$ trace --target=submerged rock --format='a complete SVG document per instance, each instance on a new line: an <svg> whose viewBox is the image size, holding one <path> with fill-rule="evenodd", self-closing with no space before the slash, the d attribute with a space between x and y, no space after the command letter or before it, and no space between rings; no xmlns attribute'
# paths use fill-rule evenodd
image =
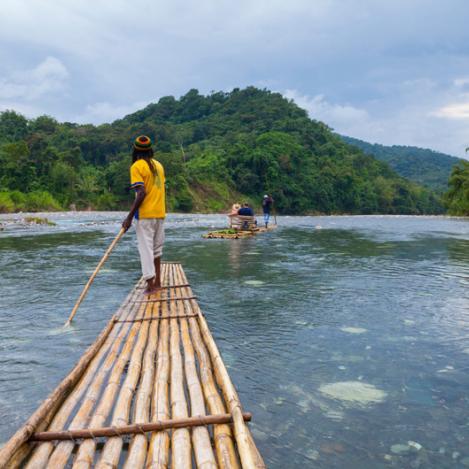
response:
<svg viewBox="0 0 469 469"><path fill-rule="evenodd" d="M406 444L393 444L390 449L392 453L397 454L404 454L410 451L410 446Z"/></svg>
<svg viewBox="0 0 469 469"><path fill-rule="evenodd" d="M408 441L408 445L413 448L417 451L420 451L422 449L422 445L417 442L413 441Z"/></svg>
<svg viewBox="0 0 469 469"><path fill-rule="evenodd" d="M264 285L265 282L258 280L248 280L244 282L245 284L253 286L257 286Z"/></svg>
<svg viewBox="0 0 469 469"><path fill-rule="evenodd" d="M341 327L340 330L347 333L356 334L361 334L367 332L367 329L359 327Z"/></svg>
<svg viewBox="0 0 469 469"><path fill-rule="evenodd" d="M361 406L366 406L370 404L380 403L385 400L387 393L370 384L359 381L345 381L341 382L331 383L320 386L319 391L324 395L331 398L340 400L350 405Z"/></svg>

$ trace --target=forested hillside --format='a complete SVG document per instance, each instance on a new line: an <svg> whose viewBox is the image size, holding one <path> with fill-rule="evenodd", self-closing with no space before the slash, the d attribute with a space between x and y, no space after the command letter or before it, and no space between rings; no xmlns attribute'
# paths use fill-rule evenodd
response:
<svg viewBox="0 0 469 469"><path fill-rule="evenodd" d="M100 126L59 123L47 115L30 121L12 111L0 114L0 211L70 208L72 204L78 208L114 209L127 208L132 196L128 191L131 142L138 134L146 134L156 141L157 157L166 167L169 210L183 211L223 211L234 201L247 199L257 203L265 192L273 194L278 212L294 214L307 213L439 213L442 209L438 198L430 191L399 176L384 163L345 143L322 123L309 119L306 112L279 94L251 87L226 93L218 92L203 96L193 89L179 99L168 96L125 118Z"/></svg>
<svg viewBox="0 0 469 469"><path fill-rule="evenodd" d="M449 182L449 189L444 198L445 203L448 208L448 214L460 216L469 216L469 161L463 161L454 167Z"/></svg>
<svg viewBox="0 0 469 469"><path fill-rule="evenodd" d="M454 165L462 162L463 160L446 154L427 149L410 146L386 146L378 144L373 144L357 139L343 136L344 141L359 148L367 154L374 156L378 159L385 162L400 175L419 184L423 185L440 193L442 193L448 190L448 180Z"/></svg>

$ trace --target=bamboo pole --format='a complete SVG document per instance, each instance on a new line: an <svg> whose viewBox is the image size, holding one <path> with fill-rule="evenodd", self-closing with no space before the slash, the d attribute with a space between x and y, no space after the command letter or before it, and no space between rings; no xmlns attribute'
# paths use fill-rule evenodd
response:
<svg viewBox="0 0 469 469"><path fill-rule="evenodd" d="M142 323L138 340L135 345L129 365L127 375L122 385L112 418L112 426L124 425L128 423L132 402L137 384L140 378L140 374L142 367L142 358L147 345L150 326L150 322ZM123 441L121 437L115 437L109 439L106 443L101 454L100 458L96 468L117 467L122 449ZM145 318L151 317L153 313L153 306L146 306ZM161 297L162 291L155 294ZM154 363L149 364L154 368Z"/></svg>
<svg viewBox="0 0 469 469"><path fill-rule="evenodd" d="M152 400L152 422L169 419L169 403L168 388L170 363L169 356L169 321L162 321L160 325L160 330L157 355L157 368L154 383L154 388ZM169 461L169 431L161 431L152 434L150 441L146 467L149 469L164 469L168 467ZM161 309L161 315L168 316L168 305L162 302Z"/></svg>
<svg viewBox="0 0 469 469"><path fill-rule="evenodd" d="M188 418L187 404L184 389L184 380L182 360L180 348L180 339L178 323L178 319L170 319L170 348L171 370L171 409L173 418ZM186 427L182 429L177 429L172 432L171 450L172 458L172 464L176 467L187 468L191 467L191 444L189 431ZM177 315L174 301L170 305L170 315ZM174 275L175 266L173 266L172 272Z"/></svg>
<svg viewBox="0 0 469 469"><path fill-rule="evenodd" d="M222 399L219 394L213 375L210 358L201 338L197 321L194 319L190 319L190 329L192 337L192 341L199 361L200 375L206 402L211 414L217 414L227 412ZM217 456L218 463L221 469L238 469L239 465L233 442L231 427L227 425L214 425L214 440Z"/></svg>
<svg viewBox="0 0 469 469"><path fill-rule="evenodd" d="M138 424L144 424L149 421L152 390L155 371L155 358L158 340L158 321L152 321L150 324L148 342L143 361L143 370L135 402L135 408L133 421ZM143 434L135 436L132 440L130 445L129 452L124 468L129 469L144 467L147 451L148 443L147 436ZM155 314L155 305L152 305L151 317Z"/></svg>
<svg viewBox="0 0 469 469"><path fill-rule="evenodd" d="M99 403L94 412L89 423L90 427L97 428L104 426L108 416L111 412L117 396L120 389L121 379L127 365L140 330L139 323L134 323L131 328L126 342L119 354L113 357L115 363L100 399ZM86 440L80 446L74 461L73 468L88 468L93 465L96 448L96 440Z"/></svg>
<svg viewBox="0 0 469 469"><path fill-rule="evenodd" d="M242 417L242 408L237 394L222 359L217 346L211 334L206 321L202 314L196 302L191 300L193 310L200 313L198 318L200 330L214 365L216 377L218 384L222 390L224 397L229 409L233 416L235 437L243 469L244 468L265 468L265 465L253 441L251 434ZM183 270L181 269L182 282L188 283ZM192 290L188 288L190 294Z"/></svg>
<svg viewBox="0 0 469 469"><path fill-rule="evenodd" d="M126 378L120 389L119 395L114 410L111 425L116 426L120 426L128 424L133 396L139 379L142 366L142 358L147 344L150 322L145 322L140 324L140 329L137 341L135 344L128 367ZM101 456L96 466L97 469L102 469L110 467L117 467L121 453L124 440L120 437L113 437L108 439L101 453ZM146 307L146 317L152 314L151 307Z"/></svg>
<svg viewBox="0 0 469 469"><path fill-rule="evenodd" d="M87 439L105 437L115 437L117 433L119 436L130 435L142 436L142 433L160 431L170 429L199 427L204 428L209 425L227 424L233 421L231 414L224 413L217 415L202 415L194 416L183 419L171 419L150 423L139 423L117 427L116 426L87 429L83 429L55 432L51 431L35 433L31 439L32 441L43 442L60 440L59 441L75 439ZM251 413L243 413L243 417L245 421L249 421L253 418ZM130 464L127 459L126 464ZM133 467L142 467L140 466L130 466ZM143 452L144 456L147 453Z"/></svg>
<svg viewBox="0 0 469 469"><path fill-rule="evenodd" d="M190 398L191 416L202 415L206 415L204 400L202 389L197 373L194 352L190 338L186 319L181 319L181 334L184 350L184 354L185 374ZM212 448L209 433L206 427L199 427L193 428L192 433L193 444L196 462L198 467L217 469L218 468Z"/></svg>
<svg viewBox="0 0 469 469"><path fill-rule="evenodd" d="M186 382L189 393L191 414L192 416L201 415L206 415L206 412L203 394L197 371L195 356L187 323L187 319L182 319L184 311L184 304L177 302L176 309L177 314L180 319L181 335L184 353L184 365ZM192 438L194 451L197 467L206 469L210 468L214 469L218 468L213 451L208 430L206 427L198 427L192 429ZM175 278L179 284L179 273L176 269ZM175 295L180 296L180 288L176 288Z"/></svg>
<svg viewBox="0 0 469 469"><path fill-rule="evenodd" d="M138 326L133 326L129 333L123 351L119 354L121 344L123 337L115 342L103 365L100 368L96 378L90 386L81 406L77 412L70 425L70 430L81 429L87 425L90 419L93 419L96 414L101 407L101 403L105 402L105 405L112 405L113 399L105 395L111 383L111 390L113 390L113 384L117 381L124 368L127 361L127 357L134 343L135 337L138 331ZM56 469L65 467L75 446L74 442L67 441L59 443L56 447L49 460L47 468ZM101 391L101 389L109 373L108 383L104 390L105 401L101 396L100 406L95 410ZM93 411L96 413L92 416Z"/></svg>
<svg viewBox="0 0 469 469"><path fill-rule="evenodd" d="M27 421L0 450L0 469L7 468L11 468L10 460L13 456L38 428L50 420L57 409L63 402L81 377L92 359L105 341L114 326L114 317L107 325L95 341L87 350L72 370L46 399Z"/></svg>
<svg viewBox="0 0 469 469"><path fill-rule="evenodd" d="M69 326L75 315L80 305L87 293L96 276L103 265L107 259L117 243L124 234L125 232L124 228L121 228L118 234L114 239L99 262L95 269L81 293L67 321L64 326L65 327Z"/></svg>
<svg viewBox="0 0 469 469"><path fill-rule="evenodd" d="M80 381L57 412L49 426L48 431L57 431L63 429L73 410L89 386L92 379L95 379L98 370L102 371L99 365L110 349L112 344L116 341L120 342L127 332L130 326L124 327L117 325L111 332L97 354L93 359ZM37 447L28 462L26 469L38 469L43 468L46 464L50 454L54 449L53 443L44 443ZM129 294L116 315L125 313L125 318L129 316L135 307L132 301L137 295L137 291L135 287ZM106 367L106 359L102 365Z"/></svg>
<svg viewBox="0 0 469 469"><path fill-rule="evenodd" d="M135 323L131 328L124 328L122 335L118 336L104 364L100 368L95 380L90 387L88 391L87 397L73 419L70 428L74 427L83 428L91 416L93 425L102 426L113 405L115 397L119 388L120 377L124 370L131 352L134 341L139 329ZM49 463L50 468L62 467L67 461L74 446L66 443L59 443ZM87 458L93 463L94 447L86 442L79 447L79 453L86 462L87 450L92 454ZM93 416L90 415L97 402L97 399L104 380L109 373L109 377L98 406L94 412ZM139 312L135 313L135 302L131 314L139 314L144 307L140 307ZM120 352L121 344L125 338L125 344ZM81 458L76 457L75 461Z"/></svg>

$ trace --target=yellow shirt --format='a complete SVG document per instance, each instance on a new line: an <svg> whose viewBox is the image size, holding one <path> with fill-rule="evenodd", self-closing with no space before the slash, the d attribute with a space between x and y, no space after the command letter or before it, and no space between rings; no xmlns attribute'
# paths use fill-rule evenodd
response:
<svg viewBox="0 0 469 469"><path fill-rule="evenodd" d="M149 167L148 163L144 159L139 159L130 167L131 188L135 188L138 186L144 186L145 193L145 197L136 214L136 218L165 218L166 213L165 208L165 183L164 168L159 162L154 159L151 160L155 166L158 175L155 177Z"/></svg>

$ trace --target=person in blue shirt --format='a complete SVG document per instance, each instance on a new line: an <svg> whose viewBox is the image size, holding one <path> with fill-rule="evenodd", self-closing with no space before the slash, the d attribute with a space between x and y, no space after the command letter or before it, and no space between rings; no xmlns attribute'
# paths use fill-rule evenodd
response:
<svg viewBox="0 0 469 469"><path fill-rule="evenodd" d="M273 201L272 197L266 194L263 199L262 204L264 219L265 226L267 229L270 218L270 214L272 206L274 201Z"/></svg>
<svg viewBox="0 0 469 469"><path fill-rule="evenodd" d="M238 215L245 216L254 216L254 212L252 208L250 207L248 203L244 203L242 207L238 210Z"/></svg>

